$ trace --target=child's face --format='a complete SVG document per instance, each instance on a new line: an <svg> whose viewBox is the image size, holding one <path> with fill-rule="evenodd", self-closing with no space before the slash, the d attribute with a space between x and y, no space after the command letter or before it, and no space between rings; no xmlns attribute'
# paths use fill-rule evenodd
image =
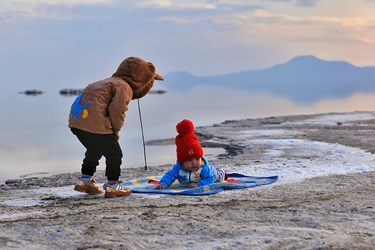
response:
<svg viewBox="0 0 375 250"><path fill-rule="evenodd" d="M183 166L186 170L191 171L195 171L199 170L200 166L201 168L202 163L202 159L201 157L197 157L195 158L191 158L183 163Z"/></svg>

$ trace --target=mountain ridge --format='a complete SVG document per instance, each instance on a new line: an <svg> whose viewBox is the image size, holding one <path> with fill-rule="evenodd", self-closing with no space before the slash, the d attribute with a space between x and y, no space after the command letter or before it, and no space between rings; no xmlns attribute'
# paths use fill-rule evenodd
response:
<svg viewBox="0 0 375 250"><path fill-rule="evenodd" d="M243 90L263 92L285 97L299 103L313 103L323 99L347 97L357 92L375 92L375 66L358 67L344 61L328 61L320 59L312 55L305 55L295 57L285 63L277 64L263 69L242 71L220 75L198 77L186 71L173 72L165 75L165 86L170 89L175 90L187 90L199 85L220 86L229 86Z"/></svg>

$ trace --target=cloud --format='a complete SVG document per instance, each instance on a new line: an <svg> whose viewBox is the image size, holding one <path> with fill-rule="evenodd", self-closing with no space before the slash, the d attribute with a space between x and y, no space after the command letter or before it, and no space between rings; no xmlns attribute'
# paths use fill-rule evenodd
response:
<svg viewBox="0 0 375 250"><path fill-rule="evenodd" d="M17 20L42 19L52 19L56 20L60 19L63 20L72 19L74 16L64 9L67 8L71 8L81 6L91 6L107 4L110 4L114 1L110 0L15 0L11 1L0 1L0 20L10 21Z"/></svg>
<svg viewBox="0 0 375 250"><path fill-rule="evenodd" d="M296 3L296 5L303 6L313 6L319 1L317 0L297 0Z"/></svg>
<svg viewBox="0 0 375 250"><path fill-rule="evenodd" d="M293 5L305 7L308 6L315 6L319 0L267 0L270 2L275 2L288 3L292 3Z"/></svg>
<svg viewBox="0 0 375 250"><path fill-rule="evenodd" d="M181 1L161 0L149 0L147 1L139 1L137 4L138 7L145 8L151 8L172 9L182 9L186 10L193 9L215 9L216 5L212 3L208 2L196 1L187 1L179 0Z"/></svg>
<svg viewBox="0 0 375 250"><path fill-rule="evenodd" d="M21 5L31 7L31 6L44 5L55 5L66 6L87 5L93 5L106 3L110 3L113 1L111 0L12 0L11 2L3 3L2 6L13 6L19 6Z"/></svg>

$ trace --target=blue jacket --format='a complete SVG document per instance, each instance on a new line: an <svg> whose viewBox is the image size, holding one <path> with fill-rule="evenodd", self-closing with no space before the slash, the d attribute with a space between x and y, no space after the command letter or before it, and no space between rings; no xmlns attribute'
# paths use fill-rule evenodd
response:
<svg viewBox="0 0 375 250"><path fill-rule="evenodd" d="M202 186L212 184L214 183L215 179L208 162L204 157L203 159L203 163L201 167L198 171L194 172L189 171L187 170L177 161L175 165L162 177L160 181L160 185L165 185L169 187L172 183L176 180L183 184L188 184L193 182L197 183L198 186Z"/></svg>

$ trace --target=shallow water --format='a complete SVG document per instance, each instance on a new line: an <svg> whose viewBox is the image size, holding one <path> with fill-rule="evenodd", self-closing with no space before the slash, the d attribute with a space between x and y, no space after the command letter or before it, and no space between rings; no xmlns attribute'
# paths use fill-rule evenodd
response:
<svg viewBox="0 0 375 250"><path fill-rule="evenodd" d="M68 97L59 95L60 88L54 87L44 88L45 94L38 96L26 96L18 93L23 90L13 86L5 88L3 85L0 93L1 113L0 136L1 140L0 151L0 184L7 179L17 178L22 175L39 173L44 174L52 174L79 171L84 152L83 148L67 127L67 121L70 106L75 96ZM359 93L345 99L333 100L325 100L309 106L300 105L281 98L262 93L255 93L223 88L217 88L199 87L186 92L170 92L160 95L148 95L141 100L141 107L145 137L146 141L155 139L174 138L176 134L175 125L184 118L190 119L198 126L210 125L228 120L298 114L307 114L329 112L372 111L375 107L375 95ZM127 112L126 122L121 134L120 143L124 151L123 167L144 167L143 147L138 112L137 101L132 101ZM175 163L175 145L168 146L146 146L147 166ZM222 150L205 149L207 156L222 153ZM104 160L102 159L99 168L104 169Z"/></svg>

